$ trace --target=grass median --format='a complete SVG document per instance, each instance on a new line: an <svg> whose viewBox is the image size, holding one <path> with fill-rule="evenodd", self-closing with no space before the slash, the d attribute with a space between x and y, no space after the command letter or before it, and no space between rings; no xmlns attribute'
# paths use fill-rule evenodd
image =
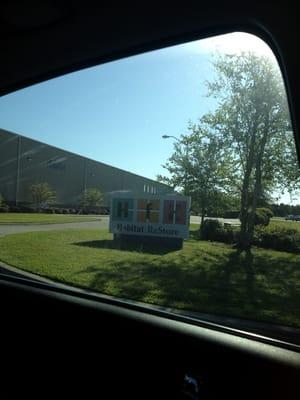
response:
<svg viewBox="0 0 300 400"><path fill-rule="evenodd" d="M78 215L44 214L40 213L0 213L0 224L53 224L62 223L85 222L97 220L101 218L96 216L95 217Z"/></svg>
<svg viewBox="0 0 300 400"><path fill-rule="evenodd" d="M272 218L269 225L271 228L276 226L276 227L280 228L289 229L294 229L300 231L300 221L293 221L281 219Z"/></svg>
<svg viewBox="0 0 300 400"><path fill-rule="evenodd" d="M133 244L125 248L113 242L112 235L105 230L66 230L64 231L38 232L9 235L0 238L0 257L1 261L24 270L62 282L86 288L113 296L141 301L168 307L247 318L300 327L300 255L254 248L251 254L240 254L229 246L219 243L207 242L190 239L185 242L182 250L176 251L154 247L145 247Z"/></svg>

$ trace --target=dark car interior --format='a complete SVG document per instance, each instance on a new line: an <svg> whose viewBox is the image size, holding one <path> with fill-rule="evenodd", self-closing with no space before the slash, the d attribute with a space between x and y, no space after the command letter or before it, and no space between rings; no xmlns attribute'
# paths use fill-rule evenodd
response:
<svg viewBox="0 0 300 400"><path fill-rule="evenodd" d="M241 398L290 399L298 397L300 372L300 347L287 337L281 341L262 334L170 314L166 311L118 300L109 299L99 295L71 288L65 288L19 277L0 274L1 316L1 398L46 398L129 398L202 399ZM65 73L142 52L205 37L238 30L256 34L269 44L277 57L285 79L296 141L299 145L300 101L300 60L298 54L299 23L295 5L284 2L254 1L250 2L222 1L192 3L188 6L156 7L148 3L125 7L95 6L89 2L50 1L4 2L1 8L0 42L2 58L0 66L0 92L4 94Z"/></svg>

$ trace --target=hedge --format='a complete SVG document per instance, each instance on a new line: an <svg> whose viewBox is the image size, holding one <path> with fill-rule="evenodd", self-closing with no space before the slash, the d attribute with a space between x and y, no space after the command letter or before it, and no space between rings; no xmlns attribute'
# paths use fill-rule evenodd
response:
<svg viewBox="0 0 300 400"><path fill-rule="evenodd" d="M273 226L256 226L252 244L259 247L295 253L300 253L300 231L283 227ZM207 219L203 223L200 238L201 240L205 240L221 242L229 244L237 243L239 238L239 231L230 226L223 226L223 224L217 220Z"/></svg>
<svg viewBox="0 0 300 400"><path fill-rule="evenodd" d="M276 227L258 228L256 229L253 241L253 245L254 244L260 247L268 248L276 250L291 252L296 253L300 253L300 233L298 230L275 226Z"/></svg>

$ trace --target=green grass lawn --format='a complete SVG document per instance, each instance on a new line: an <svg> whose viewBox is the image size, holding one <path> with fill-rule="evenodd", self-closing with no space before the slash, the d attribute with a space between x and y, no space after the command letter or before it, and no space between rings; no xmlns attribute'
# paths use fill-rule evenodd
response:
<svg viewBox="0 0 300 400"><path fill-rule="evenodd" d="M270 227L276 226L279 227L289 229L295 229L300 231L300 221L293 221L281 219L272 218L270 222Z"/></svg>
<svg viewBox="0 0 300 400"><path fill-rule="evenodd" d="M94 217L78 215L54 214L30 213L0 213L0 224L51 224L60 223L77 222L81 222L97 220L100 218L96 216Z"/></svg>
<svg viewBox="0 0 300 400"><path fill-rule="evenodd" d="M220 243L201 242L191 239L185 242L182 250L172 251L160 248L133 245L123 249L112 241L112 235L104 230L66 230L64 231L37 232L9 235L0 238L0 259L10 265L63 282L87 288L110 295L156 304L161 306L234 316L300 327L300 255L261 249L254 249L251 255L241 254L230 247Z"/></svg>

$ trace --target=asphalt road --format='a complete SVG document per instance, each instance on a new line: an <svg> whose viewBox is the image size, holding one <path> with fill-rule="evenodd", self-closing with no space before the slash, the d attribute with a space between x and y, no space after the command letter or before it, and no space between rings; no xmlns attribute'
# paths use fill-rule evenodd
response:
<svg viewBox="0 0 300 400"><path fill-rule="evenodd" d="M231 219L219 218L209 217L205 217L205 219L214 219L218 220L223 223L233 224L236 225L240 225L240 223L239 219ZM200 216L191 216L190 218L190 222L194 224L200 224L201 218Z"/></svg>
<svg viewBox="0 0 300 400"><path fill-rule="evenodd" d="M95 221L85 222L60 223L54 224L12 224L10 225L0 224L0 235L5 235L17 233L40 231L62 230L69 229L99 229L108 227L109 216L102 216L99 220Z"/></svg>
<svg viewBox="0 0 300 400"><path fill-rule="evenodd" d="M108 227L109 220L109 216L101 216L99 220L95 221L85 222L59 223L55 224L12 224L10 225L0 224L0 236L11 234L20 233L39 231L66 230L64 229L102 229ZM222 222L234 224L239 224L239 220L235 219L228 219L218 218ZM201 217L197 216L191 216L190 222L193 224L200 224Z"/></svg>

